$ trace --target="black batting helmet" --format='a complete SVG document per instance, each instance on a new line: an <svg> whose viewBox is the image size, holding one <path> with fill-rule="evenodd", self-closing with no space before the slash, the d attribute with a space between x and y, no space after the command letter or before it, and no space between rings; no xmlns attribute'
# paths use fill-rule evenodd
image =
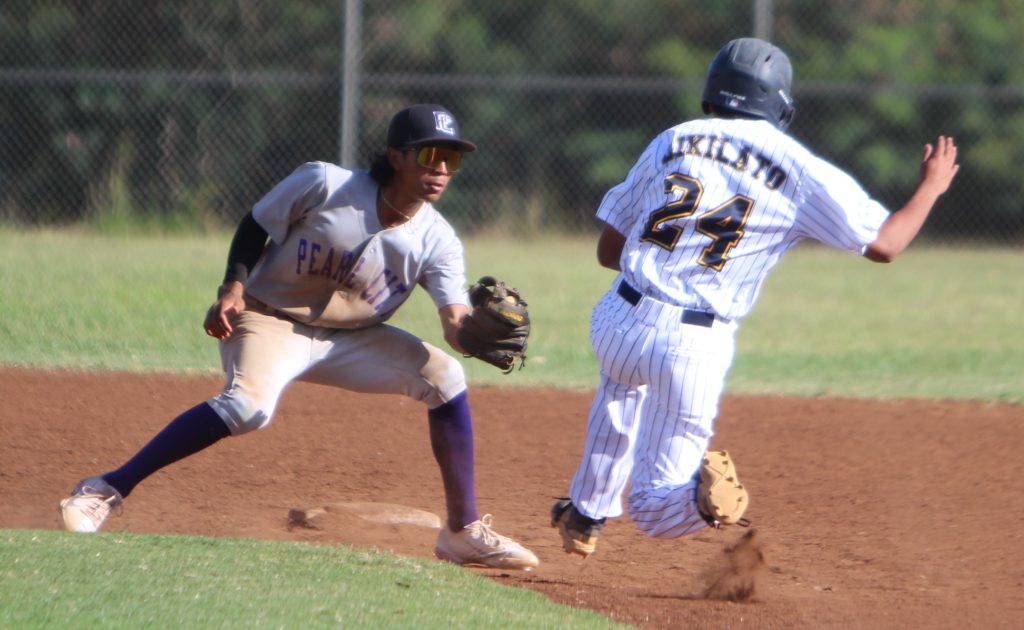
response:
<svg viewBox="0 0 1024 630"><path fill-rule="evenodd" d="M709 66L702 102L704 113L710 113L710 106L715 106L743 116L762 118L769 121L780 129L785 129L793 119L795 108L791 93L792 67L786 54L774 45L756 38L743 38L733 40L720 49Z"/></svg>

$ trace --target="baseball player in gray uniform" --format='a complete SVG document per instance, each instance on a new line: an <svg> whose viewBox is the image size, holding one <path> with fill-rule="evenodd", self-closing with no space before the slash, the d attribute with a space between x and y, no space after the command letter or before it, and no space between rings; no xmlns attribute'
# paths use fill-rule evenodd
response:
<svg viewBox="0 0 1024 630"><path fill-rule="evenodd" d="M785 252L806 238L880 262L890 262L908 246L958 171L954 141L944 136L925 146L919 185L904 206L891 214L864 191L852 177L818 157L784 132L794 115L790 61L780 49L756 38L731 40L710 62L703 98L704 118L679 124L656 136L621 183L608 191L596 213L605 224L596 252L600 265L621 272L592 313L591 341L601 368L600 384L590 411L584 452L566 497L553 505L551 525L559 530L565 551L586 557L594 551L604 519L622 516L622 496L629 480L628 511L636 526L652 537L677 538L709 525L742 524L749 497L728 451L707 451L726 374L732 362L737 323L752 307L766 277Z"/></svg>
<svg viewBox="0 0 1024 630"><path fill-rule="evenodd" d="M440 529L435 554L446 561L522 570L539 564L535 554L491 529L491 517L478 515L475 492L473 428L463 368L455 358L409 333L385 323L420 284L437 305L445 340L461 353L456 334L469 311L463 247L454 230L434 207L474 144L461 138L455 116L441 105L418 104L399 111L389 123L386 151L374 160L369 170L348 170L321 161L302 165L265 195L240 222L230 246L226 275L203 325L208 334L218 339L227 379L223 392L178 416L136 455L118 469L82 480L59 508L64 527L70 531L95 532L143 478L230 435L239 435L269 426L284 388L294 380L330 385L357 392L401 394L425 403L431 443L443 479L448 524Z"/></svg>

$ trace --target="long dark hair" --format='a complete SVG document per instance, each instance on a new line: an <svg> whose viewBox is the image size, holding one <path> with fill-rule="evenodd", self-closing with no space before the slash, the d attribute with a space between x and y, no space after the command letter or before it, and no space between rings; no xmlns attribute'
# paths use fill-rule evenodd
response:
<svg viewBox="0 0 1024 630"><path fill-rule="evenodd" d="M370 176L382 187L390 184L395 174L395 170L390 163L387 151L376 155L371 162L369 169Z"/></svg>

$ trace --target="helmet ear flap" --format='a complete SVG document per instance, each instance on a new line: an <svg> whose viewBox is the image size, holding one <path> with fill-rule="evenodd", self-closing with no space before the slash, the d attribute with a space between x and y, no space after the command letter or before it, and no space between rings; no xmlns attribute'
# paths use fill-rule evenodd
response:
<svg viewBox="0 0 1024 630"><path fill-rule="evenodd" d="M795 108L791 105L784 105L780 114L778 121L778 127L783 130L787 128L791 123L795 115Z"/></svg>

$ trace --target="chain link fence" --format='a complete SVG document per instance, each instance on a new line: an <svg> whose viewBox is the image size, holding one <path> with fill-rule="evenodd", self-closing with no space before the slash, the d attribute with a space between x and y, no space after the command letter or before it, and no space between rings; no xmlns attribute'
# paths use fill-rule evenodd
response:
<svg viewBox="0 0 1024 630"><path fill-rule="evenodd" d="M1024 50L1016 42L1024 27L1024 6L1009 0L946 1L918 0L719 0L519 0L510 3L463 0L185 0L152 2L5 0L0 15L0 222L17 225L119 224L196 229L229 228L271 186L304 161L325 160L362 168L382 146L387 122L396 109L413 102L440 102L457 114L464 135L479 145L441 205L446 214L464 234L597 231L593 212L607 188L618 182L657 131L699 114L704 72L715 51L729 39L757 34L787 50L794 64L797 113L791 132L816 152L852 172L874 195L895 210L916 185L921 147L940 133L954 135L961 147L962 172L926 227L926 237L943 243L981 238L997 244L1019 243L1024 235L1020 167L1024 145Z"/></svg>

